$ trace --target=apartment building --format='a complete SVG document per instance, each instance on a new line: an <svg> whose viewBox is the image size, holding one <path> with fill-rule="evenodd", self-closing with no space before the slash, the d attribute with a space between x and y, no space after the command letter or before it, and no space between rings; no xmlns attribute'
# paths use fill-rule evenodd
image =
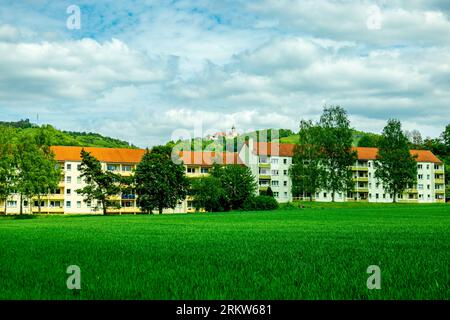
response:
<svg viewBox="0 0 450 320"><path fill-rule="evenodd" d="M268 143L254 142L251 138L240 151L239 156L246 165L250 167L259 185L259 192L265 192L270 185L276 198L280 203L292 201L291 182L289 175L289 168L291 164L295 145L291 144ZM403 193L396 196L399 202L422 203L445 202L445 183L444 164L431 151L423 150L411 150L411 154L415 154L418 168L417 184L412 186ZM339 193L335 195L335 201L360 201L389 203L393 201L393 196L385 191L381 182L376 179L374 163L378 152L377 148L359 148L354 148L358 156L352 170L355 186L353 191L345 194ZM332 201L332 193L326 190L321 190L314 195L314 200L326 202Z"/></svg>
<svg viewBox="0 0 450 320"><path fill-rule="evenodd" d="M81 159L80 155L82 147L51 146L61 170L61 179L56 190L52 193L41 197L41 213L46 214L99 214L103 212L101 204L94 201L86 201L82 195L78 194L77 190L82 188L86 185L81 176ZM131 175L143 156L146 150L111 148L102 148L84 147L86 151L99 160L104 171L110 171L123 176ZM199 177L209 174L214 163L223 164L242 164L237 153L193 152L180 152L180 160L184 163L187 176L192 178ZM109 199L111 207L107 209L109 213L124 214L132 214L141 213L137 203L137 197L133 191L128 194L121 194ZM20 195L12 194L6 202L6 214L18 214L20 210ZM163 213L182 213L195 211L190 198L180 202L175 209L166 209ZM23 214L38 213L39 208L38 199L22 199ZM5 213L5 203L0 203L0 215Z"/></svg>
<svg viewBox="0 0 450 320"><path fill-rule="evenodd" d="M291 190L292 185L289 176L289 169L292 164L292 160L295 144L265 143L255 142L251 139L241 147L240 153L197 152L183 151L179 153L180 159L184 164L187 177L193 178L208 175L214 163L222 165L238 164L248 166L255 178L258 185L258 193L264 193L270 186L277 201L281 203L293 201ZM52 150L62 170L61 179L57 188L53 193L41 197L41 213L56 214L102 214L101 204L94 201L86 201L83 196L77 193L77 189L83 188L85 184L81 176L81 147L73 147L53 146ZM417 157L418 175L416 184L397 196L399 202L422 203L445 202L445 178L444 165L432 152L423 150L410 150ZM376 148L355 148L358 157L352 169L355 186L353 191L345 194L339 192L335 197L335 201L361 201L386 203L394 201L392 196L384 190L382 183L375 178L374 162L378 151ZM144 154L146 150L85 147L85 150L89 152L101 162L103 170L112 172L122 175L131 175ZM107 212L122 214L133 214L141 212L137 205L135 192L128 194L122 194L108 199L113 208L109 208ZM0 203L0 214L9 214L18 214L20 210L20 195L12 194L5 203ZM181 213L195 211L192 200L188 198L179 203L175 209L167 209L163 213ZM38 213L39 201L35 199L22 199L23 213ZM322 190L313 195L316 201L331 201L332 197L330 191Z"/></svg>

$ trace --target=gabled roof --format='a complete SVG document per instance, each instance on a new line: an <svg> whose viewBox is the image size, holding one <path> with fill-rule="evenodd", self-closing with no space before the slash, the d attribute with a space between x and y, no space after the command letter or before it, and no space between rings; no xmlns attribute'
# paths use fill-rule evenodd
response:
<svg viewBox="0 0 450 320"><path fill-rule="evenodd" d="M136 164L140 162L146 150L141 149L110 148L87 147L69 146L52 146L51 149L54 152L56 161L81 161L81 150L84 149L101 162L114 163L121 163Z"/></svg>
<svg viewBox="0 0 450 320"><path fill-rule="evenodd" d="M242 165L244 163L240 159L238 153L224 152L204 152L184 151L180 151L180 158L185 165L198 165L211 166L215 163L220 164L238 164Z"/></svg>
<svg viewBox="0 0 450 320"><path fill-rule="evenodd" d="M258 155L269 156L292 157L294 153L295 144L271 143L260 142L256 143L256 141L253 146L253 152ZM426 150L410 150L412 155L417 155L416 162L427 162L439 164L443 162L430 151ZM376 160L378 152L378 148L360 147L355 147L352 149L357 151L359 161L360 160Z"/></svg>

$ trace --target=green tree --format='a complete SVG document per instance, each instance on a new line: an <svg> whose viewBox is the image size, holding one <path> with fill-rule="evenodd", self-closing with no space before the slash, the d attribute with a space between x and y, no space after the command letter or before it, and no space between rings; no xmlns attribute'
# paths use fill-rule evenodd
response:
<svg viewBox="0 0 450 320"><path fill-rule="evenodd" d="M378 147L379 138L377 135L373 134L366 133L362 135L358 142L358 147Z"/></svg>
<svg viewBox="0 0 450 320"><path fill-rule="evenodd" d="M320 164L321 159L320 144L320 139L322 132L321 128L310 121L306 121L302 120L300 124L299 139L299 143L294 147L293 163L289 170L289 174L292 182L292 194L295 196L308 196L311 202L314 195L319 188L323 169Z"/></svg>
<svg viewBox="0 0 450 320"><path fill-rule="evenodd" d="M400 120L390 119L383 130L376 162L375 163L375 178L381 180L386 191L393 195L393 201L396 202L397 198L397 194L401 194L407 189L409 185L415 185L417 178L417 164L414 156L412 156L408 147L408 139L402 131Z"/></svg>
<svg viewBox="0 0 450 320"><path fill-rule="evenodd" d="M172 148L165 146L155 146L151 152L147 151L140 163L138 164L135 175L136 183L136 189L138 197L138 203L143 212L152 213L153 209L157 209L161 215L164 208L175 208L178 203L186 198L189 187L189 181L185 174L184 164L179 164L172 160L171 155Z"/></svg>
<svg viewBox="0 0 450 320"><path fill-rule="evenodd" d="M246 200L250 197L254 196L257 188L257 185L249 167L238 165L230 165L224 166L214 165L211 174L214 177L218 178L220 182L225 194L223 206L225 210L234 210L242 208Z"/></svg>
<svg viewBox="0 0 450 320"><path fill-rule="evenodd" d="M85 188L78 189L77 192L85 197L85 200L90 201L95 200L101 203L104 215L107 215L107 209L110 205L108 199L112 196L118 195L121 191L120 184L120 177L117 175L109 171L103 171L100 162L88 152L83 149L81 151L81 176L84 180L86 184Z"/></svg>
<svg viewBox="0 0 450 320"><path fill-rule="evenodd" d="M322 157L321 164L321 184L322 188L331 192L333 203L335 199L336 192L348 192L353 190L354 184L352 177L351 167L355 162L357 158L357 154L352 148L352 130L345 110L339 106L325 107L319 122L321 133L318 139L320 140L319 144Z"/></svg>
<svg viewBox="0 0 450 320"><path fill-rule="evenodd" d="M15 185L15 179L16 177L15 172L14 155L13 132L11 128L4 127L0 127L0 202L4 201L4 213L7 214L7 199L14 189Z"/></svg>
<svg viewBox="0 0 450 320"><path fill-rule="evenodd" d="M219 212L224 211L223 203L225 198L225 193L218 178L213 176L206 176L208 177L196 178L191 179L191 183L190 194L193 198L196 210L204 209L209 212Z"/></svg>
<svg viewBox="0 0 450 320"><path fill-rule="evenodd" d="M269 186L265 193L266 196L270 197L274 197L274 194L272 188Z"/></svg>

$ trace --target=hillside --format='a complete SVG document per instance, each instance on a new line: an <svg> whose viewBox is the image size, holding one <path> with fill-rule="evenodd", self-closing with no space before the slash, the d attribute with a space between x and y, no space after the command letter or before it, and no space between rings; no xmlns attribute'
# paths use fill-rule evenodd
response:
<svg viewBox="0 0 450 320"><path fill-rule="evenodd" d="M50 125L45 125L39 126L30 122L28 119L15 122L6 122L0 121L0 126L5 126L13 128L17 136L26 135L32 135L36 133L41 129L45 131L50 139L51 145L76 146L96 147L117 148L136 148L136 147L125 141L109 137L103 136L97 133L93 133L65 131L58 130Z"/></svg>

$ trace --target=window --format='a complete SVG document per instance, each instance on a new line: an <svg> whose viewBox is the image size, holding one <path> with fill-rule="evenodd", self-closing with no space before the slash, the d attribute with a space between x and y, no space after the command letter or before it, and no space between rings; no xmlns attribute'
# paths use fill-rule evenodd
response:
<svg viewBox="0 0 450 320"><path fill-rule="evenodd" d="M288 185L288 181L284 181L284 186L286 187Z"/></svg>
<svg viewBox="0 0 450 320"><path fill-rule="evenodd" d="M283 164L287 164L287 159L283 159Z"/></svg>
<svg viewBox="0 0 450 320"><path fill-rule="evenodd" d="M77 201L77 208L81 208L81 201Z"/></svg>
<svg viewBox="0 0 450 320"><path fill-rule="evenodd" d="M278 158L272 158L271 161L272 164L278 164Z"/></svg>
<svg viewBox="0 0 450 320"><path fill-rule="evenodd" d="M434 168L435 170L439 170L439 165L436 165L435 163Z"/></svg>
<svg viewBox="0 0 450 320"><path fill-rule="evenodd" d="M66 182L69 183L71 183L71 176L67 176L66 178Z"/></svg>
<svg viewBox="0 0 450 320"><path fill-rule="evenodd" d="M66 207L69 208L71 207L71 201L66 201Z"/></svg>
<svg viewBox="0 0 450 320"><path fill-rule="evenodd" d="M39 202L40 201L34 201L34 207L39 207ZM41 201L41 205L40 206L43 207L44 207L44 201Z"/></svg>
<svg viewBox="0 0 450 320"><path fill-rule="evenodd" d="M279 181L275 180L273 181L272 182L272 186L279 186Z"/></svg>
<svg viewBox="0 0 450 320"><path fill-rule="evenodd" d="M201 173L204 174L205 174L209 173L209 168L202 167L201 169Z"/></svg>
<svg viewBox="0 0 450 320"><path fill-rule="evenodd" d="M117 166L112 164L108 164L107 167L107 171L117 171Z"/></svg>
<svg viewBox="0 0 450 320"><path fill-rule="evenodd" d="M126 172L130 172L132 171L132 167L129 165L122 165L122 171Z"/></svg>
<svg viewBox="0 0 450 320"><path fill-rule="evenodd" d="M418 187L419 190L423 190L423 184L419 184Z"/></svg>
<svg viewBox="0 0 450 320"><path fill-rule="evenodd" d="M418 177L419 180L423 180L423 174L419 174Z"/></svg>
<svg viewBox="0 0 450 320"><path fill-rule="evenodd" d="M430 168L430 166L431 165L427 164L427 170L431 169Z"/></svg>
<svg viewBox="0 0 450 320"><path fill-rule="evenodd" d="M81 171L81 164L78 164L77 166L77 170L80 171Z"/></svg>
<svg viewBox="0 0 450 320"><path fill-rule="evenodd" d="M273 195L274 193L274 197L279 197L279 192L274 192Z"/></svg>
<svg viewBox="0 0 450 320"><path fill-rule="evenodd" d="M284 196L287 197L288 195L288 193L286 192L284 192Z"/></svg>
<svg viewBox="0 0 450 320"><path fill-rule="evenodd" d="M7 201L7 207L11 208L13 207L17 207L17 201Z"/></svg>
<svg viewBox="0 0 450 320"><path fill-rule="evenodd" d="M87 207L91 207L91 201L86 201L86 203Z"/></svg>
<svg viewBox="0 0 450 320"><path fill-rule="evenodd" d="M195 168L191 167L188 167L187 169L187 173L195 173Z"/></svg>
<svg viewBox="0 0 450 320"><path fill-rule="evenodd" d="M379 199L379 195L380 194L376 193L376 199Z"/></svg>
<svg viewBox="0 0 450 320"><path fill-rule="evenodd" d="M71 193L71 189L67 189L66 192L67 195L70 195Z"/></svg>
<svg viewBox="0 0 450 320"><path fill-rule="evenodd" d="M427 180L430 180L430 175L428 174L427 176Z"/></svg>
<svg viewBox="0 0 450 320"><path fill-rule="evenodd" d="M428 184L427 186L427 190L430 190L430 185Z"/></svg>
<svg viewBox="0 0 450 320"><path fill-rule="evenodd" d="M71 164L67 164L66 167L67 170L70 171L72 167Z"/></svg>
<svg viewBox="0 0 450 320"><path fill-rule="evenodd" d="M371 166L371 162L369 160L368 165L369 169Z"/></svg>
<svg viewBox="0 0 450 320"><path fill-rule="evenodd" d="M420 163L418 166L418 169L422 169L423 167L422 163L421 165Z"/></svg>
<svg viewBox="0 0 450 320"><path fill-rule="evenodd" d="M288 175L288 170L284 170L283 172L285 176Z"/></svg>
<svg viewBox="0 0 450 320"><path fill-rule="evenodd" d="M323 193L323 197L326 198L327 197L327 193Z"/></svg>
<svg viewBox="0 0 450 320"><path fill-rule="evenodd" d="M77 179L77 184L81 184L81 176L78 176Z"/></svg>
<svg viewBox="0 0 450 320"><path fill-rule="evenodd" d="M386 199L386 194L383 194L383 199Z"/></svg>
<svg viewBox="0 0 450 320"><path fill-rule="evenodd" d="M423 194L419 194L419 199L423 199Z"/></svg>
<svg viewBox="0 0 450 320"><path fill-rule="evenodd" d="M277 176L279 175L279 170L272 170L272 175Z"/></svg>

